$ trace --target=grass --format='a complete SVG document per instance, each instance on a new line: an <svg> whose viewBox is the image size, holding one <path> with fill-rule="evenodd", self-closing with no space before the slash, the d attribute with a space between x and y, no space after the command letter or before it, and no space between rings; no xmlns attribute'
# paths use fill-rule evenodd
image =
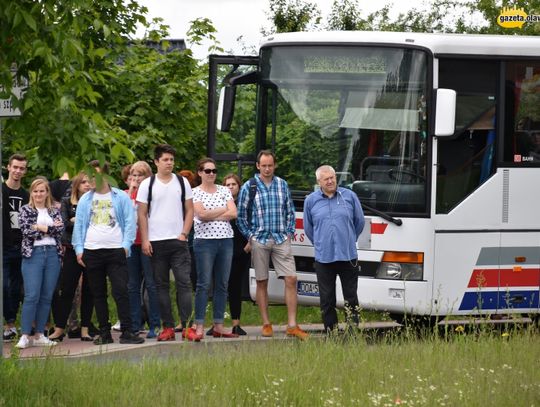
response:
<svg viewBox="0 0 540 407"><path fill-rule="evenodd" d="M496 330L482 329L469 333L452 330L443 335L427 334L419 339L406 330L388 332L378 335L367 332L348 338L311 339L306 342L277 340L219 344L204 343L179 347L175 354L120 361L78 361L53 359L25 361L13 358L0 363L0 406L138 406L159 405L244 406L387 406L401 405L422 406L540 406L540 348L537 330L514 328L502 334Z"/></svg>

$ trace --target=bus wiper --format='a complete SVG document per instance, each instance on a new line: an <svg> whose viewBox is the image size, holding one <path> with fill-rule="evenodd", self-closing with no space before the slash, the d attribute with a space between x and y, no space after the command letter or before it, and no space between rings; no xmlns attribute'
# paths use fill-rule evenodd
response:
<svg viewBox="0 0 540 407"><path fill-rule="evenodd" d="M391 216L383 212L369 206L363 203L361 203L361 204L363 208L372 212L376 215L388 221L393 223L398 226L401 226L403 222L402 221L401 219L398 219Z"/></svg>

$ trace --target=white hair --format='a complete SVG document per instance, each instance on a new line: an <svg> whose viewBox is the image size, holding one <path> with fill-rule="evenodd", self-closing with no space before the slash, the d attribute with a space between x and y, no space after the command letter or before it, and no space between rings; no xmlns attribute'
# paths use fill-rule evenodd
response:
<svg viewBox="0 0 540 407"><path fill-rule="evenodd" d="M317 169L315 173L317 181L321 180L320 179L321 173L330 173L334 175L335 175L335 171L334 168L329 165L323 165L318 168Z"/></svg>

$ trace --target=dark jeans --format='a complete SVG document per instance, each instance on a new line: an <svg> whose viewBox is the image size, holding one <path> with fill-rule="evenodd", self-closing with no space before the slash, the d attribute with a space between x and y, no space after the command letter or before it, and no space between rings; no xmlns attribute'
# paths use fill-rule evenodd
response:
<svg viewBox="0 0 540 407"><path fill-rule="evenodd" d="M233 256L230 275L228 285L229 304L231 316L231 319L235 320L239 320L241 316L242 296L242 292L243 282L249 270L251 259L250 253L235 253Z"/></svg>
<svg viewBox="0 0 540 407"><path fill-rule="evenodd" d="M103 333L109 332L111 327L109 320L109 315L107 299L107 275L110 281L112 294L117 306L117 310L122 332L131 330L131 322L128 291L127 287L128 281L128 275L127 260L125 252L123 248L115 249L101 249L91 250L85 249L83 255L83 260L86 266L88 282L93 298L100 330Z"/></svg>
<svg viewBox="0 0 540 407"><path fill-rule="evenodd" d="M315 269L319 286L320 296L320 305L321 313L325 330L332 330L337 327L338 319L336 309L336 276L340 277L343 294L344 298L347 323L353 323L358 324L359 320L359 304L357 295L358 277L358 266L353 266L356 261L352 260L350 261L341 261L329 263L323 263L315 262Z"/></svg>
<svg viewBox="0 0 540 407"><path fill-rule="evenodd" d="M181 322L186 327L192 313L192 289L190 276L191 268L191 258L187 241L181 241L177 239L171 239L169 240L155 241L151 242L153 251L151 260L155 283L157 288L160 308L160 314L164 328L173 328L175 325L172 313L170 294L170 270L172 270L175 281L177 304Z"/></svg>
<svg viewBox="0 0 540 407"><path fill-rule="evenodd" d="M3 312L6 323L14 323L16 320L19 307L23 297L23 281L21 271L22 256L21 255L21 247L8 246L10 247L3 246Z"/></svg>
<svg viewBox="0 0 540 407"><path fill-rule="evenodd" d="M83 275L81 297L81 327L90 327L93 308L93 298L88 283L88 279L86 269L77 263L76 255L72 247L65 247L63 263L58 283L53 297L52 310L55 326L64 329L73 306L73 301L79 282L81 275Z"/></svg>
<svg viewBox="0 0 540 407"><path fill-rule="evenodd" d="M160 324L159 303L151 265L149 257L142 253L141 246L133 244L131 248L131 256L127 259L128 265L128 290L131 312L131 316L134 332L143 329L144 323L142 316L142 303L143 289L145 286L148 296L148 307L147 311L150 329L159 328Z"/></svg>

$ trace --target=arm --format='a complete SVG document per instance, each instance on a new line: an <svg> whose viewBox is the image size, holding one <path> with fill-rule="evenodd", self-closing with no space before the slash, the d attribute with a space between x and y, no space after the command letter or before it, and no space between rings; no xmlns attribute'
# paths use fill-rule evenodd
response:
<svg viewBox="0 0 540 407"><path fill-rule="evenodd" d="M218 218L222 216L226 213L228 209L227 207L223 207L208 209L205 208L202 202L198 201L193 203L194 213L200 220L204 221L219 220L223 220Z"/></svg>
<svg viewBox="0 0 540 407"><path fill-rule="evenodd" d="M352 194L353 202L353 221L356 233L356 237L358 238L362 232L365 224L365 220L362 208L359 200L356 194L354 193Z"/></svg>
<svg viewBox="0 0 540 407"><path fill-rule="evenodd" d="M287 234L291 237L295 234L296 228L295 209L290 190L285 182L285 187L287 192L286 213Z"/></svg>
<svg viewBox="0 0 540 407"><path fill-rule="evenodd" d="M138 207L137 211L138 223L139 231L141 239L141 248L144 254L148 256L152 256L152 252L153 252L151 244L149 240L148 225L148 207L147 203L143 203L138 200Z"/></svg>
<svg viewBox="0 0 540 407"><path fill-rule="evenodd" d="M58 209L54 208L52 213L53 225L47 227L47 234L52 237L57 238L61 237L62 234L64 230L64 223L62 219L61 215Z"/></svg>
<svg viewBox="0 0 540 407"><path fill-rule="evenodd" d="M62 199L61 204L60 212L62 220L64 224L65 230L68 232L73 232L74 218L70 218L71 206L70 198L67 197Z"/></svg>
<svg viewBox="0 0 540 407"><path fill-rule="evenodd" d="M252 233L249 228L248 220L247 207L249 196L249 180L242 187L239 193L238 202L237 224L239 231L245 236L248 241Z"/></svg>
<svg viewBox="0 0 540 407"><path fill-rule="evenodd" d="M136 222L132 199L123 191L119 191L118 195L120 199L121 206L123 213L125 222L124 226L122 246L126 252L126 256L129 256L130 254L131 247L135 239L136 231Z"/></svg>
<svg viewBox="0 0 540 407"><path fill-rule="evenodd" d="M39 231L36 226L37 215L34 215L29 207L25 205L25 206L21 207L19 213L19 223L21 231L23 238L30 238L35 240L43 234Z"/></svg>
<svg viewBox="0 0 540 407"><path fill-rule="evenodd" d="M84 226L81 217L82 211L84 210L84 206L81 204L84 198L84 195L79 202L76 211L75 222L73 227L72 240L72 244L75 252L77 256L82 255L84 249L83 234L83 228Z"/></svg>
<svg viewBox="0 0 540 407"><path fill-rule="evenodd" d="M312 207L310 196L308 196L305 201L304 203L304 207L303 224L305 233L309 240L312 242L314 241L313 236L313 228L312 215L311 211Z"/></svg>
<svg viewBox="0 0 540 407"><path fill-rule="evenodd" d="M177 238L182 241L186 241L188 240L187 236L188 236L191 230L193 224L194 208L193 200L191 199L186 199L185 204L185 211L186 211L184 220L183 229L180 236Z"/></svg>
<svg viewBox="0 0 540 407"><path fill-rule="evenodd" d="M222 215L215 220L228 221L238 218L237 217L237 209L233 199L232 201L232 197L231 200L227 201L227 203L226 212Z"/></svg>

